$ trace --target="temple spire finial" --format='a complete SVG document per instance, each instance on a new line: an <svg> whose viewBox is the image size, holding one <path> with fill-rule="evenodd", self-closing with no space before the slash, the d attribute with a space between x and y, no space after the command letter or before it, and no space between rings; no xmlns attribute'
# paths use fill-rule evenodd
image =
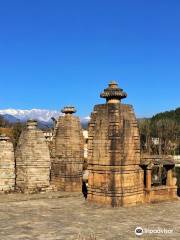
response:
<svg viewBox="0 0 180 240"><path fill-rule="evenodd" d="M122 99L127 97L127 93L122 90L124 89L119 88L117 82L115 81L111 81L109 84L108 88L104 89L104 92L100 94L101 99L102 98L106 98L107 103L119 103L121 100Z"/></svg>
<svg viewBox="0 0 180 240"><path fill-rule="evenodd" d="M38 125L38 124L37 120L31 119L27 120L27 124L26 122L27 129L36 129Z"/></svg>
<svg viewBox="0 0 180 240"><path fill-rule="evenodd" d="M65 107L60 111L63 113L66 115L66 114L70 114L70 115L74 113L76 113L76 111L75 107L71 106L67 106Z"/></svg>
<svg viewBox="0 0 180 240"><path fill-rule="evenodd" d="M9 141L11 139L5 134L0 134L0 141Z"/></svg>

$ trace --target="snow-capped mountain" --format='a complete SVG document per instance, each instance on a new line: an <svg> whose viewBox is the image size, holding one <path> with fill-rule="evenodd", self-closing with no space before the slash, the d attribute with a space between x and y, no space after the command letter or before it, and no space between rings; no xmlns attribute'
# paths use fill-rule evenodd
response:
<svg viewBox="0 0 180 240"><path fill-rule="evenodd" d="M56 110L38 109L27 110L13 109L6 109L4 110L0 110L0 115L4 116L4 118L10 122L14 122L21 121L23 122L29 119L34 119L40 121L38 122L48 123L53 121L51 119L52 117L56 119L63 114ZM90 117L89 116L81 118L81 122L83 127L87 127L89 120L90 122Z"/></svg>
<svg viewBox="0 0 180 240"><path fill-rule="evenodd" d="M88 124L91 118L89 116L79 119L81 120L81 124L83 128L83 129L87 129L88 128Z"/></svg>
<svg viewBox="0 0 180 240"><path fill-rule="evenodd" d="M42 122L50 122L52 117L57 118L60 114L61 113L55 110L37 109L28 110L10 109L6 109L4 110L0 110L0 115L7 116L7 121L8 119L8 118L13 117L17 119L18 120L22 121L26 121L28 119L35 119Z"/></svg>

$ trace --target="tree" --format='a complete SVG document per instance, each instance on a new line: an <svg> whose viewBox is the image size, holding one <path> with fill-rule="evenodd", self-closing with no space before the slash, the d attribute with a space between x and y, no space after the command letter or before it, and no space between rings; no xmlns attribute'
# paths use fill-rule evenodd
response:
<svg viewBox="0 0 180 240"><path fill-rule="evenodd" d="M12 138L14 146L16 148L20 135L24 127L24 124L19 122L18 122L14 124L13 127L13 140Z"/></svg>
<svg viewBox="0 0 180 240"><path fill-rule="evenodd" d="M175 109L177 110L168 111L163 113L160 113L154 116L150 119L143 119L139 120L139 125L141 140L141 150L144 152L155 154L180 154L180 108ZM156 144L151 140L156 139L157 139L158 144Z"/></svg>

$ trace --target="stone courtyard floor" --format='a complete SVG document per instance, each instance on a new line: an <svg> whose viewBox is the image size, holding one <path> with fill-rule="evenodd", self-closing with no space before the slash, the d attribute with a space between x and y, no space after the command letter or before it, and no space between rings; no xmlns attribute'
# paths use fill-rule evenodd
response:
<svg viewBox="0 0 180 240"><path fill-rule="evenodd" d="M49 194L25 195L20 194L4 195L0 195L0 240L86 240L121 240L132 239L163 239L176 240L180 239L180 200L170 202L147 205L143 205L134 207L113 209L108 207L101 207L88 204L81 195L68 193L47 193ZM139 227L151 229L164 229L171 230L174 232L167 234L145 234L140 237L136 237L135 232L135 227Z"/></svg>

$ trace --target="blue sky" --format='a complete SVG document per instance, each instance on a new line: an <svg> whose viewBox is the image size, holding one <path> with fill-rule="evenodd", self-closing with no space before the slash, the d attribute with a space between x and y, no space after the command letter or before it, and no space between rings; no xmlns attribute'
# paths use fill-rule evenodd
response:
<svg viewBox="0 0 180 240"><path fill-rule="evenodd" d="M180 0L123 0L93 0L89 1L73 0L8 0L4 1L0 0L0 109L12 108L25 109L37 108L54 109L60 109L65 105L73 104L77 107L79 116L85 116L89 115L95 104L104 102L99 96L100 92L105 88L111 79L117 80L122 88L128 93L128 98L123 102L133 104L137 116L150 116L161 111L173 109L180 105Z"/></svg>

